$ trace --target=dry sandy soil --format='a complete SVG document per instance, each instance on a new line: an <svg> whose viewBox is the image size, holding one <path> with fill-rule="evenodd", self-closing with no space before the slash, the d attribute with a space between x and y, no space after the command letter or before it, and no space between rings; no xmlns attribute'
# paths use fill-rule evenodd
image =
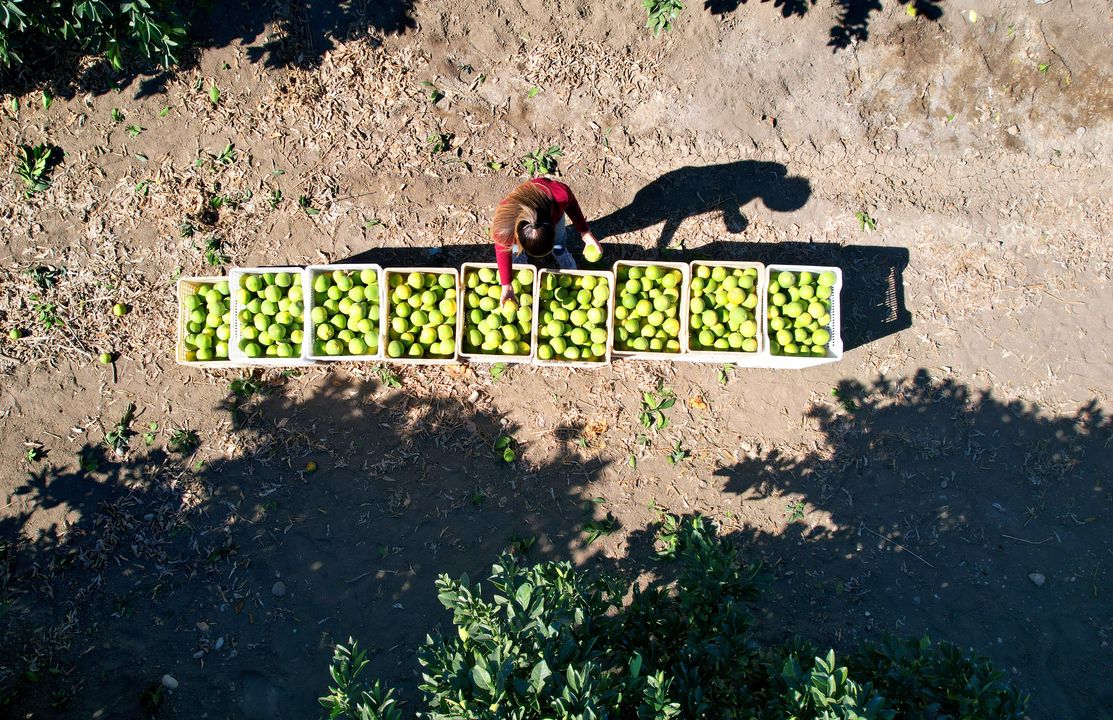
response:
<svg viewBox="0 0 1113 720"><path fill-rule="evenodd" d="M313 718L332 645L353 635L374 652L373 672L416 699L415 646L446 619L432 588L438 572L481 574L504 548L621 572L643 572L659 510L710 515L769 569L767 637L801 634L838 647L886 632L929 635L983 651L1032 694L1031 717L1101 717L1113 704L1113 487L1111 223L1113 216L1113 21L1107 1L983 2L959 5L835 2L690 2L673 33L652 38L637 0L426 0L413 3L228 3L201 28L202 46L175 75L114 78L94 63L45 110L36 91L3 97L4 158L20 143L52 142L66 152L50 190L25 200L13 174L0 187L0 328L24 327L29 337L0 343L0 708L6 717L138 717L165 673L180 683L156 711L161 718ZM211 273L204 250L219 247L227 265L309 264L361 255L384 263L452 265L489 256L483 237L493 203L523 175L522 155L559 144L559 175L573 186L612 257L719 257L835 263L845 268L844 329L850 349L840 363L794 372L626 361L596 372L511 368L495 379L485 366L415 369L346 366L290 372L203 372L174 365L175 277ZM638 423L641 393L660 387L679 398L661 433ZM131 402L136 407L129 447L119 455L104 442ZM201 447L186 456L168 446L174 429L196 430ZM522 458L507 466L490 449L499 434L512 435ZM589 544L584 525L611 513L613 531ZM674 466L666 459L677 443L692 454ZM124 320L109 312L117 300L135 306ZM53 282L26 269L65 268ZM96 363L102 349L120 354L113 367ZM429 136L444 135L449 149L433 153ZM874 232L862 229L857 212L877 220ZM216 159L232 143L235 160Z"/></svg>

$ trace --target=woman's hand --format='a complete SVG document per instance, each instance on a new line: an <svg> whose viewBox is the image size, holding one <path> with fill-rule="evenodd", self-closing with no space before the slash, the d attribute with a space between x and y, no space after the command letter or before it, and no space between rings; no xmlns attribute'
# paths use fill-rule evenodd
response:
<svg viewBox="0 0 1113 720"><path fill-rule="evenodd" d="M504 304L510 301L516 302L516 296L511 285L503 285L500 304Z"/></svg>
<svg viewBox="0 0 1113 720"><path fill-rule="evenodd" d="M589 231L581 236L586 246L592 246L596 250L602 253L602 249L600 244L593 234Z"/></svg>

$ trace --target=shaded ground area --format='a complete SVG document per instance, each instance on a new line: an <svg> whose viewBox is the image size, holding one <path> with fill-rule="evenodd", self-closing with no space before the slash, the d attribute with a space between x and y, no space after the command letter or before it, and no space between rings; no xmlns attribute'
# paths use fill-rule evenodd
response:
<svg viewBox="0 0 1113 720"><path fill-rule="evenodd" d="M194 454L167 452L162 432L148 449L138 432L122 457L91 438L80 450L84 470L53 447L12 496L16 509L66 507L69 526L27 534L28 511L4 519L4 633L11 641L3 677L10 708L46 710L48 702L77 715L133 715L164 672L174 676L183 689L166 700L171 710L239 711L246 717L311 716L331 644L352 634L375 650L374 672L414 697L414 648L443 617L431 585L437 574L481 573L493 557L507 548L533 558L571 556L602 570L639 574L648 566L654 538L641 529L663 512L709 514L772 573L766 626L834 645L883 631L934 636L986 651L1022 685L1038 688L1034 711L1057 706L1072 715L1113 701L1104 682L1077 676L1069 659L1106 642L1113 625L1107 600L1109 540L1098 519L1109 507L1111 420L1094 405L1057 417L922 372L906 381L840 382L837 396L804 407L804 422L815 449L758 445L724 458L725 438L709 414L680 404L661 436L651 435L638 472L618 472L597 448L598 427L556 417L541 439L493 410L513 385L460 374L407 371L396 388L338 371L252 384L253 396L226 399L231 457L205 439ZM691 465L705 481L689 482L652 451L703 434ZM514 438L524 459L507 466L491 448L502 433ZM736 381L717 394L723 408L742 390ZM150 628L163 639L156 651L138 629ZM133 424L141 431L149 416L142 407ZM683 431L675 429L685 411L695 417Z"/></svg>

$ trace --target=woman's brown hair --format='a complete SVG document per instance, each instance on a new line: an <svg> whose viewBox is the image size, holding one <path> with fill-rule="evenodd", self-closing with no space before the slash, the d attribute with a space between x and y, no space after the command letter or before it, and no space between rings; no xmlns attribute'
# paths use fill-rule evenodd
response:
<svg viewBox="0 0 1113 720"><path fill-rule="evenodd" d="M553 199L544 189L527 181L515 188L497 207L491 229L494 242L505 247L510 247L517 242L528 255L535 257L543 257L552 251L555 240L555 230L552 220Z"/></svg>

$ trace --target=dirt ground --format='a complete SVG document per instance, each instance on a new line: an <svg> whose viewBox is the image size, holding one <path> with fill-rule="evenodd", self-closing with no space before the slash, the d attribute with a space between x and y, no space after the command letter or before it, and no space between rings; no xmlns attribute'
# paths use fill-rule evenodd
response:
<svg viewBox="0 0 1113 720"><path fill-rule="evenodd" d="M4 157L20 143L52 142L66 153L49 190L26 200L13 174L0 188L0 708L6 717L314 718L333 644L353 636L374 652L373 673L416 700L416 646L447 620L434 595L437 573L482 575L503 549L631 574L644 572L659 512L710 515L769 569L767 637L801 635L839 647L886 632L929 635L983 651L1032 695L1031 717L1101 717L1113 703L1113 471L1112 252L1113 20L1107 1L985 2L970 5L707 1L689 3L672 34L652 38L636 0L429 0L413 3L228 3L200 28L203 46L176 74L112 76L93 63L45 109L37 92L3 96ZM721 258L834 263L844 268L844 360L804 371L740 370L715 365L624 362L596 371L510 367L497 378L484 366L408 368L349 365L293 371L199 371L174 364L175 279L238 265L299 265L366 256L384 264L452 265L490 255L483 238L493 203L523 175L522 155L559 145L559 176L573 186L611 260L615 257ZM660 433L640 424L642 392L673 392L678 400ZM120 454L104 441L133 402L135 434ZM512 436L521 458L508 466L491 451L499 435ZM200 435L195 453L174 452L170 435L183 427ZM121 320L109 310L119 300L135 308ZM97 364L103 350L119 353L113 367ZM167 673L178 687L158 692Z"/></svg>

